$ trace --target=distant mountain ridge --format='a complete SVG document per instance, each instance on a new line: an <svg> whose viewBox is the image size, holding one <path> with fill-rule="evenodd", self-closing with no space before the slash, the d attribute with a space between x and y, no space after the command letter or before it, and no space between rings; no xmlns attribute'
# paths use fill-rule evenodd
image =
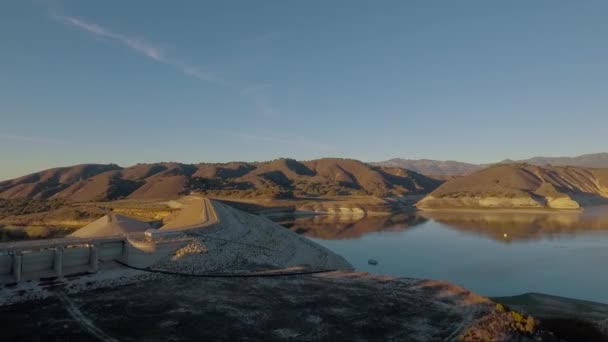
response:
<svg viewBox="0 0 608 342"><path fill-rule="evenodd" d="M426 159L420 159L416 160L395 158L386 161L374 163L374 165L390 167L398 167L408 169L418 173L433 177L445 177L466 175L484 168L482 165L453 161L442 161Z"/></svg>
<svg viewBox="0 0 608 342"><path fill-rule="evenodd" d="M596 175L604 168L608 168L608 152L571 157L537 157L525 160L525 164L510 164L498 163L493 166L447 161L395 159L380 163L366 163L351 159L328 158L305 161L290 159L280 159L264 162L243 162L187 164L172 162L140 164L124 168L114 164L85 164L49 169L14 179L0 182L0 199L60 199L74 202L101 201L120 199L172 199L191 192L213 196L251 198L265 197L279 198L354 195L367 195L383 197L398 195L426 195L438 188L447 179L441 190L456 184L452 178L474 179L470 185L474 187L483 185L495 189L495 184L486 184L478 179L468 177L502 165L519 165L522 170L534 166L549 170L558 177L564 176L567 180L559 181L565 184L591 183L606 186L605 180L599 180ZM573 165L581 170L567 172L545 166L549 164ZM552 176L546 175L541 182L556 185L556 191L561 193L564 188L551 181ZM594 187L586 185L577 190L578 185L574 185L574 192ZM504 172L505 177L511 177L514 172ZM528 185L525 191L536 193ZM502 182L502 177L495 177L495 181Z"/></svg>
<svg viewBox="0 0 608 342"><path fill-rule="evenodd" d="M125 168L112 164L85 164L46 170L10 180L0 182L0 199L38 198L47 199L62 199L75 202L112 200L121 198L138 199L172 199L191 192L220 196L289 198L295 196L369 195L382 196L429 193L442 182L403 168L374 166L356 160L348 159L327 158L300 162L292 159L279 159L271 161L250 163L246 162L185 164L177 163L165 163L139 164Z"/></svg>
<svg viewBox="0 0 608 342"><path fill-rule="evenodd" d="M540 166L546 165L559 166L572 166L592 168L608 168L608 153L596 153L594 154L587 154L574 157L535 157L519 161Z"/></svg>
<svg viewBox="0 0 608 342"><path fill-rule="evenodd" d="M396 158L385 161L373 163L372 164L380 166L401 167L432 177L446 178L447 177L467 175L480 170L484 168L495 164L516 163L526 163L539 166L549 165L556 166L571 166L591 168L608 168L608 153L597 153L593 154L587 154L574 157L535 157L523 160L514 160L508 159L492 164L475 164L456 161L444 161L425 159L416 159L418 160Z"/></svg>

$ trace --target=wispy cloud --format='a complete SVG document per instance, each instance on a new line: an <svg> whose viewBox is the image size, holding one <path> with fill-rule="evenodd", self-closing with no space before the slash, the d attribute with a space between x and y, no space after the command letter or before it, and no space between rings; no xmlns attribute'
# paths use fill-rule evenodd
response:
<svg viewBox="0 0 608 342"><path fill-rule="evenodd" d="M99 39L103 39L117 42L139 54L154 61L170 66L177 69L184 74L206 82L229 88L236 92L242 97L249 100L261 114L268 116L272 116L276 114L276 109L272 106L268 92L271 86L267 84L259 84L249 85L238 82L228 80L218 73L201 66L191 64L171 56L160 46L148 42L142 39L114 31L108 28L81 18L54 13L52 15L55 20L62 23L86 32Z"/></svg>
<svg viewBox="0 0 608 342"><path fill-rule="evenodd" d="M318 150L327 151L333 151L337 149L333 146L315 141L302 137L297 137L295 136L287 138L267 135L259 135L242 132L228 131L227 130L226 134L237 138L246 140L264 142L275 144L288 145L310 148Z"/></svg>
<svg viewBox="0 0 608 342"><path fill-rule="evenodd" d="M54 15L54 17L60 21L71 25L75 27L88 32L100 38L106 38L118 41L133 50L159 62L168 62L164 52L161 48L152 45L141 40L118 33L113 32L97 24L87 22L79 18L67 16Z"/></svg>
<svg viewBox="0 0 608 342"><path fill-rule="evenodd" d="M45 144L61 144L65 142L65 141L58 139L50 138L46 137L32 136L27 136L19 135L8 133L0 133L0 140L4 140L24 142L29 142Z"/></svg>
<svg viewBox="0 0 608 342"><path fill-rule="evenodd" d="M245 87L243 87L240 91L241 96L249 98L260 111L263 114L267 116L273 116L276 112L270 101L268 93L271 89L271 85L267 84L258 84Z"/></svg>
<svg viewBox="0 0 608 342"><path fill-rule="evenodd" d="M201 80L225 86L230 84L220 76L201 67L194 65L169 57L166 51L161 47L131 36L116 32L97 24L89 22L81 18L56 14L52 15L58 21L89 33L98 38L112 40L120 43L132 50L148 58L160 63L166 64L178 69L183 73Z"/></svg>

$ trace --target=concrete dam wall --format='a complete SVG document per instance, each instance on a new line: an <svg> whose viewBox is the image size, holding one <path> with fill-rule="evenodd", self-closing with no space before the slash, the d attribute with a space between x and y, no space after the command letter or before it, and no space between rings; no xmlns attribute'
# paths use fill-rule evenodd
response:
<svg viewBox="0 0 608 342"><path fill-rule="evenodd" d="M60 277L71 274L83 272L98 272L98 262L125 258L127 248L125 239L121 237L113 238L98 239L90 241L80 241L72 239L55 239L51 241L34 244L29 242L13 243L8 246L0 246L0 283L8 283L47 277Z"/></svg>
<svg viewBox="0 0 608 342"><path fill-rule="evenodd" d="M91 273L128 266L139 269L198 274L213 272L227 272L256 265L272 268L299 267L316 270L341 269L352 269L351 265L341 257L323 247L268 220L201 197L187 196L173 204L181 209L169 218L164 226L158 229L152 229L147 224L116 214L111 213L78 230L70 236L62 239L41 240L0 243L0 284L16 283L26 280L64 276L86 272Z"/></svg>

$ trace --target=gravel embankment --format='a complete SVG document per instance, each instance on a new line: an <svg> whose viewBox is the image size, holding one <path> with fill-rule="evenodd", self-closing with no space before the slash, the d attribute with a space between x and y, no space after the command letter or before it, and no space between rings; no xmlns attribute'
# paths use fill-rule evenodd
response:
<svg viewBox="0 0 608 342"><path fill-rule="evenodd" d="M234 270L242 270L252 266L266 266L272 268L283 268L301 266L314 270L337 269L352 269L352 265L340 256L321 246L303 237L296 234L265 218L243 212L214 201L212 204L220 221L214 225L189 232L196 240L167 258L155 264L150 268L189 273L199 273Z"/></svg>

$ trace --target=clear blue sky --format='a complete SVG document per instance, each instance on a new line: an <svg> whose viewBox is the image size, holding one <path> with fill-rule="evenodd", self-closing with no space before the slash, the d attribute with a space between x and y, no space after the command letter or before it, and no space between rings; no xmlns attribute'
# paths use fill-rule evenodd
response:
<svg viewBox="0 0 608 342"><path fill-rule="evenodd" d="M569 155L606 151L608 146L608 1L179 1L51 1L9 0L0 2L0 180L49 167L88 162L113 162L126 166L139 162L166 161L196 162L200 161L265 160L284 156L302 159L336 156L375 161L396 157L446 159L488 163L506 158Z"/></svg>

